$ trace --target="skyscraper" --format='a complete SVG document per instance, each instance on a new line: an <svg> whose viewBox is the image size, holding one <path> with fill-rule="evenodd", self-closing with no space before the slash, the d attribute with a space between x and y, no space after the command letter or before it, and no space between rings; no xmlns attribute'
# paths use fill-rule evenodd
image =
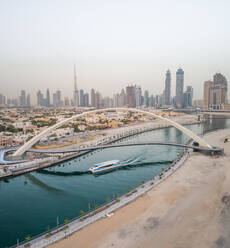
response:
<svg viewBox="0 0 230 248"><path fill-rule="evenodd" d="M152 94L149 99L149 105L150 107L154 107L154 96Z"/></svg>
<svg viewBox="0 0 230 248"><path fill-rule="evenodd" d="M5 105L6 103L6 97L4 95L0 94L0 105Z"/></svg>
<svg viewBox="0 0 230 248"><path fill-rule="evenodd" d="M180 68L179 68L176 73L176 107L178 108L182 108L183 106L183 98L184 82L184 71Z"/></svg>
<svg viewBox="0 0 230 248"><path fill-rule="evenodd" d="M62 106L61 95L61 91L59 90L56 91L57 101L57 107L61 107Z"/></svg>
<svg viewBox="0 0 230 248"><path fill-rule="evenodd" d="M127 86L126 89L126 103L128 107L133 108L131 107L136 107L136 102L135 95L136 91L135 93L135 87L133 86Z"/></svg>
<svg viewBox="0 0 230 248"><path fill-rule="evenodd" d="M99 92L96 92L95 97L95 106L98 110L101 106L101 97Z"/></svg>
<svg viewBox="0 0 230 248"><path fill-rule="evenodd" d="M170 105L171 103L171 75L170 70L167 70L166 75L165 83L164 98L164 104L166 105Z"/></svg>
<svg viewBox="0 0 230 248"><path fill-rule="evenodd" d="M26 107L26 94L25 90L21 90L20 101L20 107Z"/></svg>
<svg viewBox="0 0 230 248"><path fill-rule="evenodd" d="M73 100L74 106L79 107L79 94L77 86L77 81L76 70L76 66L74 63L74 85Z"/></svg>
<svg viewBox="0 0 230 248"><path fill-rule="evenodd" d="M27 94L26 105L27 107L31 107L30 94Z"/></svg>
<svg viewBox="0 0 230 248"><path fill-rule="evenodd" d="M223 109L227 103L227 81L225 77L220 73L216 73L213 78L213 81L208 81L204 82L204 108Z"/></svg>
<svg viewBox="0 0 230 248"><path fill-rule="evenodd" d="M146 89L144 93L144 105L145 107L149 107L149 93Z"/></svg>
<svg viewBox="0 0 230 248"><path fill-rule="evenodd" d="M40 90L37 92L37 105L40 106L41 106L42 102L42 94Z"/></svg>
<svg viewBox="0 0 230 248"><path fill-rule="evenodd" d="M93 89L91 89L91 107L95 107L96 106L95 103L95 90Z"/></svg>
<svg viewBox="0 0 230 248"><path fill-rule="evenodd" d="M49 107L50 107L50 94L49 89L47 89L46 94L46 106Z"/></svg>
<svg viewBox="0 0 230 248"><path fill-rule="evenodd" d="M83 107L84 105L84 92L81 88L80 93L80 105L78 106Z"/></svg>
<svg viewBox="0 0 230 248"><path fill-rule="evenodd" d="M85 107L89 107L89 94L87 93L86 92L83 96L83 106Z"/></svg>
<svg viewBox="0 0 230 248"><path fill-rule="evenodd" d="M57 94L55 93L53 93L53 105L54 107L58 107L58 105Z"/></svg>
<svg viewBox="0 0 230 248"><path fill-rule="evenodd" d="M64 104L65 106L69 106L70 105L69 100L68 96L67 98L66 96L64 99Z"/></svg>
<svg viewBox="0 0 230 248"><path fill-rule="evenodd" d="M142 93L141 86L136 86L136 106L139 107L143 104L141 104L142 102Z"/></svg>
<svg viewBox="0 0 230 248"><path fill-rule="evenodd" d="M187 86L187 88L185 92L184 93L184 106L185 108L190 107L192 107L193 99L193 90L192 86Z"/></svg>
<svg viewBox="0 0 230 248"><path fill-rule="evenodd" d="M126 97L124 89L122 89L120 95L119 94L118 106L121 107L125 106L126 102Z"/></svg>

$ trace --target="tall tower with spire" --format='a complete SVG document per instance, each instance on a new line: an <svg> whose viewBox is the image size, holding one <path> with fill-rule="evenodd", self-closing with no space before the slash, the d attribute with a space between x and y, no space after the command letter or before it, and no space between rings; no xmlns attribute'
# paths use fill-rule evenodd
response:
<svg viewBox="0 0 230 248"><path fill-rule="evenodd" d="M77 86L77 81L76 70L76 66L74 63L74 85L73 100L74 106L79 107L79 94Z"/></svg>

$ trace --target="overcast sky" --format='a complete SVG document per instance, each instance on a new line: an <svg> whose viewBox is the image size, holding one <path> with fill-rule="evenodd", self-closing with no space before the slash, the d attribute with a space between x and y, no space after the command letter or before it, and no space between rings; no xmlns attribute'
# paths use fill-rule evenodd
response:
<svg viewBox="0 0 230 248"><path fill-rule="evenodd" d="M230 80L230 0L225 0L103 0L0 0L0 92L8 96L18 96L22 88L34 96L38 89L44 90L48 87L51 92L60 88L64 96L72 96L73 86L73 65L75 60L77 66L78 88L82 88L88 91L93 87L104 95L111 95L131 83L140 85L154 94L163 92L166 69L170 68L172 75L173 96L175 93L175 74L178 67L182 67L185 72L185 86L191 84L194 88L195 98L202 98L203 82L212 78L214 73L221 72Z"/></svg>

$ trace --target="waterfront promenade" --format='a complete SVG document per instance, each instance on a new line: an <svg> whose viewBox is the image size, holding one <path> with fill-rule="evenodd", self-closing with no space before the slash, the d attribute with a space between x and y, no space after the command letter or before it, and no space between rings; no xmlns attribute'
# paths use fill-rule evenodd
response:
<svg viewBox="0 0 230 248"><path fill-rule="evenodd" d="M230 194L229 190L230 186L230 142L223 143L226 137L230 141L230 130L222 130L205 135L205 139L213 145L224 148L225 156L218 156L208 157L201 154L193 153L190 155L184 165L169 177L142 196L116 211L113 216L99 220L70 236L50 246L52 248L61 248L65 247L74 248L94 247L98 248L113 247L152 247L165 248L170 244L170 248L183 247L230 247L230 214L229 210L230 202Z"/></svg>

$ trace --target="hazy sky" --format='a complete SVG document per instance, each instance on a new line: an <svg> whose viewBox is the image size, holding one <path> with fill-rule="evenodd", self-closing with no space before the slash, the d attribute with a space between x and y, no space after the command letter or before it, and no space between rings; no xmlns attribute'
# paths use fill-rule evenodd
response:
<svg viewBox="0 0 230 248"><path fill-rule="evenodd" d="M73 65L75 60L77 65L78 87L88 90L92 88L101 91L103 95L111 95L130 83L135 83L155 94L161 93L164 87L165 73L168 67L172 73L173 96L175 92L175 77L176 69L180 66L185 70L185 85L193 85L196 99L202 97L203 84L205 80L212 79L213 74L218 71L222 73L230 80L230 0L224 0L112 0L0 0L0 92L8 96L18 96L22 88L29 92L35 94L38 89L45 90L49 86L51 93L57 89L61 90L64 96L72 96L73 86Z"/></svg>

